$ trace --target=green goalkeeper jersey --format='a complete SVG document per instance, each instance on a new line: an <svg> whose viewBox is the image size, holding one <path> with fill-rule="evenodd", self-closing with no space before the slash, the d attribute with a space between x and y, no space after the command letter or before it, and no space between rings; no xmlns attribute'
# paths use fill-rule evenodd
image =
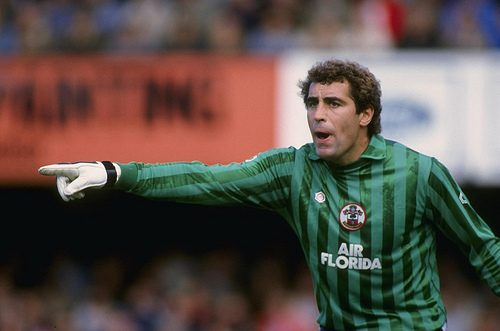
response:
<svg viewBox="0 0 500 331"><path fill-rule="evenodd" d="M436 330L446 322L446 311L440 294L436 254L436 228L457 244L480 276L496 294L500 296L500 241L470 205L465 196L446 168L437 160L377 135L373 137L367 149L357 161L343 165L335 165L318 157L313 144L307 144L298 149L292 147L269 150L241 163L208 166L198 162L182 162L150 165L139 163L119 164L122 172L116 185L132 193L151 198L180 202L213 205L227 205L244 204L276 211L283 216L298 236L311 272L319 314L317 321L320 325L338 330Z"/></svg>

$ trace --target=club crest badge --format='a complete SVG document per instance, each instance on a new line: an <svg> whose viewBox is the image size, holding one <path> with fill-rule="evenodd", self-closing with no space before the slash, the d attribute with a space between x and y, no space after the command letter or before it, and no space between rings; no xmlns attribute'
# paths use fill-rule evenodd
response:
<svg viewBox="0 0 500 331"><path fill-rule="evenodd" d="M363 207L356 203L350 203L343 206L340 211L339 216L339 220L341 225L346 229L352 231L358 230L365 224L366 218L366 213Z"/></svg>

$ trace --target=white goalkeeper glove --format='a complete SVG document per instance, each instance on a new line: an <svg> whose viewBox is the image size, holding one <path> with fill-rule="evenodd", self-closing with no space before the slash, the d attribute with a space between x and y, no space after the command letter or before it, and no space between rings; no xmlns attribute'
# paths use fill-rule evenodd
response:
<svg viewBox="0 0 500 331"><path fill-rule="evenodd" d="M55 164L42 167L38 170L40 174L48 176L57 176L56 180L59 193L63 200L67 202L76 198L80 199L85 196L84 190L88 188L96 188L109 187L114 185L120 176L121 170L119 166L108 161L98 162L87 162L67 163Z"/></svg>

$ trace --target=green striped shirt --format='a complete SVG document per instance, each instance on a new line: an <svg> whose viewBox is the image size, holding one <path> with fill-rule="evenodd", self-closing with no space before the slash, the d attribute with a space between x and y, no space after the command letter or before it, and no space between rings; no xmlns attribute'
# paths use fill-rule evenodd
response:
<svg viewBox="0 0 500 331"><path fill-rule="evenodd" d="M377 135L373 137L367 149L357 161L344 165L335 165L318 157L312 144L307 144L298 149L292 147L270 150L242 163L208 166L198 162L185 162L149 165L138 163L120 164L122 174L116 186L135 194L151 198L188 203L219 205L244 204L276 211L283 216L298 236L311 272L319 314L318 323L326 327L341 330L435 330L446 322L446 312L440 294L436 255L436 228L455 242L481 276L496 294L500 296L500 243L487 225L471 207L462 191L444 166L437 160Z"/></svg>

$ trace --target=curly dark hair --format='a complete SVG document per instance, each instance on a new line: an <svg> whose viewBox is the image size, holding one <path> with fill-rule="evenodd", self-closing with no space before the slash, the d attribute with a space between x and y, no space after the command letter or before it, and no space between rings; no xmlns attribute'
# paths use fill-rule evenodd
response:
<svg viewBox="0 0 500 331"><path fill-rule="evenodd" d="M380 114L382 110L381 101L381 90L380 83L372 73L365 67L356 62L337 60L330 60L322 62L317 62L308 72L307 79L299 81L298 85L301 90L300 94L305 104L308 97L309 89L312 83L330 84L334 82L348 82L350 95L356 106L356 111L358 114L371 105L374 110L374 115L368 127L368 133L370 137L382 131Z"/></svg>

